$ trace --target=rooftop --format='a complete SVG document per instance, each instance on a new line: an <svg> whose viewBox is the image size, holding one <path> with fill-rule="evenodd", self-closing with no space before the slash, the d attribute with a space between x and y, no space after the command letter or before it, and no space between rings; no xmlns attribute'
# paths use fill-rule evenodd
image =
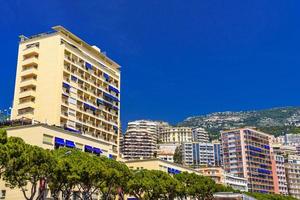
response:
<svg viewBox="0 0 300 200"><path fill-rule="evenodd" d="M51 28L54 30L48 32L42 33L28 37L23 35L18 36L20 37L20 43L21 43L33 40L39 38L45 37L57 34L58 33L60 33L67 37L73 41L80 46L81 46L107 62L110 65L118 69L122 68L119 65L108 57L107 58L106 54L101 52L100 49L94 46L90 45L83 40L78 37L62 26L58 25Z"/></svg>

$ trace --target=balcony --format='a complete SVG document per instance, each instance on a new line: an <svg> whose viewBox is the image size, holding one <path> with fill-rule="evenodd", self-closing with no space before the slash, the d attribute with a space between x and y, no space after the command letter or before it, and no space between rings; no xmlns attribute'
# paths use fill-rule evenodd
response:
<svg viewBox="0 0 300 200"><path fill-rule="evenodd" d="M35 91L33 90L26 90L28 91L24 91L20 93L19 94L19 98L32 97L36 96L35 95Z"/></svg>
<svg viewBox="0 0 300 200"><path fill-rule="evenodd" d="M22 66L24 66L38 65L38 58L35 56L31 57L30 57L24 60L23 59Z"/></svg>
<svg viewBox="0 0 300 200"><path fill-rule="evenodd" d="M30 66L32 67L28 67L23 70L22 69L21 76L31 76L35 75L36 77L37 73L37 68L34 66Z"/></svg>
<svg viewBox="0 0 300 200"><path fill-rule="evenodd" d="M29 47L31 48L27 48L23 50L23 54L24 56L28 56L33 54L34 55L38 55L38 53L39 47L37 45L35 45L33 46Z"/></svg>
<svg viewBox="0 0 300 200"><path fill-rule="evenodd" d="M32 79L34 78L30 79L25 79L21 81L20 86L21 87L23 87L33 85L35 86L36 84L36 79Z"/></svg>
<svg viewBox="0 0 300 200"><path fill-rule="evenodd" d="M19 103L18 108L21 109L30 108L34 108L35 103L31 101L27 102Z"/></svg>
<svg viewBox="0 0 300 200"><path fill-rule="evenodd" d="M19 115L18 119L19 117L31 119L33 114L34 114L34 108L28 107L26 108L24 108L18 109L18 117Z"/></svg>

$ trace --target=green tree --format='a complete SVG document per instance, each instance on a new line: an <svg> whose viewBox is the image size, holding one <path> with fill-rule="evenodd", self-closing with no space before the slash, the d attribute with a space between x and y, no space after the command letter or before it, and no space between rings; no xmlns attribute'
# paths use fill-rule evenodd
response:
<svg viewBox="0 0 300 200"><path fill-rule="evenodd" d="M133 173L133 177L128 181L127 188L127 192L131 195L132 195L141 200L150 200L159 199L159 198L164 191L163 190L163 184L161 183L160 174L163 172L156 170L147 170L143 170L134 171Z"/></svg>
<svg viewBox="0 0 300 200"><path fill-rule="evenodd" d="M100 180L102 183L99 188L103 197L106 200L113 199L116 197L114 196L118 194L118 189L124 189L131 176L131 172L130 171L126 165L115 160L106 158L107 157L100 157L100 158L104 164L105 168L104 172L105 174L104 179L104 183L100 178L99 182Z"/></svg>
<svg viewBox="0 0 300 200"><path fill-rule="evenodd" d="M84 194L84 198L87 199L92 199L92 195L96 193L99 189L98 184L102 185L105 181L105 173L106 167L100 158L91 154L84 153L82 152L83 156L82 154L80 161L78 163L78 167L76 173L80 176L78 188L81 193Z"/></svg>
<svg viewBox="0 0 300 200"><path fill-rule="evenodd" d="M168 174L164 172L157 170L149 170L143 169L145 170L139 170L133 171L133 177L128 181L127 188L126 192L131 195L141 200L152 200L161 199L172 200L176 198L181 190L182 185L179 181Z"/></svg>
<svg viewBox="0 0 300 200"><path fill-rule="evenodd" d="M12 188L19 188L22 192L25 199L30 200L34 198L38 191L38 184L40 180L44 179L49 173L49 163L51 166L51 159L50 152L39 147L25 144L23 140L19 138L9 137L7 143L1 146L1 151L5 151L5 162L2 161L1 165L4 170L2 174L3 180ZM43 193L42 190L36 199L40 198ZM25 189L29 186L32 188L29 190Z"/></svg>
<svg viewBox="0 0 300 200"><path fill-rule="evenodd" d="M83 160L85 155L82 156L81 151L75 149L61 148L60 149L53 151L53 157L55 165L52 166L51 169L52 172L48 179L48 185L51 191L52 196L54 199L58 199L58 196L61 191L62 194L64 199L69 199L71 196L72 192L77 185L78 185L80 181L80 177L78 173L78 169L80 160L81 157Z"/></svg>
<svg viewBox="0 0 300 200"><path fill-rule="evenodd" d="M187 198L187 196L189 196L199 200L208 200L213 199L213 194L216 190L216 185L214 181L211 178L203 176L197 175L194 173L190 173L184 172L179 174L175 175L175 178L183 184L184 186L180 192L180 197L183 198Z"/></svg>
<svg viewBox="0 0 300 200"><path fill-rule="evenodd" d="M5 169L5 165L8 161L8 156L7 152L8 150L6 145L5 145L7 142L7 135L5 130L4 129L0 129L0 156L1 154L0 159L0 179L1 177L1 176Z"/></svg>
<svg viewBox="0 0 300 200"><path fill-rule="evenodd" d="M182 164L182 154L180 150L180 147L176 147L175 152L173 158L174 162L180 164Z"/></svg>

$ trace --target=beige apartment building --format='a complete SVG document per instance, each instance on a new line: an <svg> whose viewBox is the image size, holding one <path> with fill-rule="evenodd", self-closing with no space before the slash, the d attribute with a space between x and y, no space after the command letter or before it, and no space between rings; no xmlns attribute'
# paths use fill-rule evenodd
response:
<svg viewBox="0 0 300 200"><path fill-rule="evenodd" d="M54 26L52 32L39 34L31 37L20 36L21 40L19 46L18 58L15 85L14 99L11 119L29 119L37 123L42 123L61 127L75 135L89 137L104 145L102 150L109 152L111 148L114 150L109 153L116 157L118 153L120 114L120 66L101 52L101 50L95 46L91 46L61 26Z"/></svg>
<svg viewBox="0 0 300 200"><path fill-rule="evenodd" d="M118 150L120 130L120 66L102 53L100 49L94 46L91 46L61 26L55 26L51 32L39 34L31 37L20 36L15 86L14 99L11 119L25 121L27 125L9 128L7 131L8 136L20 137L27 143L39 146L46 149L54 149L62 147L75 148L100 156L101 155L114 159L118 158ZM11 190L1 179L0 184L0 199L24 199L22 192L17 189Z"/></svg>
<svg viewBox="0 0 300 200"><path fill-rule="evenodd" d="M216 183L223 184L229 186L231 186L233 189L243 191L248 191L247 179L245 178L234 176L233 174L225 173L223 169L220 167L203 167L205 168L201 168L197 169L200 173L213 179Z"/></svg>
<svg viewBox="0 0 300 200"><path fill-rule="evenodd" d="M160 141L160 142L165 143L170 143L179 144L183 142L192 142L192 128L186 127L177 127L167 126L169 127L164 127L164 129L162 129L159 135Z"/></svg>
<svg viewBox="0 0 300 200"><path fill-rule="evenodd" d="M169 174L178 174L182 172L194 173L198 175L202 175L200 172L189 167L174 163L159 159L153 158L155 159L132 160L129 160L125 161L125 163L130 169L137 170L147 169L148 170L158 170L163 171Z"/></svg>
<svg viewBox="0 0 300 200"><path fill-rule="evenodd" d="M290 195L298 199L300 199L300 156L294 155L288 155L287 158L287 163L283 164L285 165L286 175L288 190L289 195Z"/></svg>

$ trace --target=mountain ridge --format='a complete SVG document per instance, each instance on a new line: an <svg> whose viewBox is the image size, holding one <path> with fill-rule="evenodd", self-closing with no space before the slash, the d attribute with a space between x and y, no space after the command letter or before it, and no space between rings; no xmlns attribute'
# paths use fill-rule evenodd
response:
<svg viewBox="0 0 300 200"><path fill-rule="evenodd" d="M287 106L285 107L278 107L267 109L244 111L233 111L215 112L207 114L196 116L192 116L187 118L181 122L176 125L178 126L197 127L201 127L207 130L212 140L218 138L221 130L226 130L235 128L239 128L249 126L255 127L260 130L275 136L283 135L287 133L300 133L300 106Z"/></svg>

